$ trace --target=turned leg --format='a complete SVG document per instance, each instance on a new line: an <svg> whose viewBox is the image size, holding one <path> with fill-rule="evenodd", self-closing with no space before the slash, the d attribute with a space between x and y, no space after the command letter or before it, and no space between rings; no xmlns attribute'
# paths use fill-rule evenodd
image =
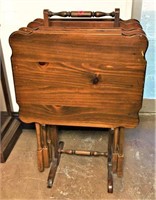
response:
<svg viewBox="0 0 156 200"><path fill-rule="evenodd" d="M47 141L47 132L46 125L41 125L42 132L43 138L43 155L44 167L47 168L50 166L49 159L49 155Z"/></svg>
<svg viewBox="0 0 156 200"><path fill-rule="evenodd" d="M108 192L111 193L113 192L113 179L112 172L115 173L117 173L118 177L122 177L123 175L123 170L124 154L123 150L124 144L124 129L123 127L119 127L119 128L112 129L109 133L108 148Z"/></svg>
<svg viewBox="0 0 156 200"><path fill-rule="evenodd" d="M112 167L112 152L113 138L113 131L111 131L113 130L109 131L108 140L108 161L107 165L108 171L108 180L107 185L108 193L113 193L113 182Z"/></svg>
<svg viewBox="0 0 156 200"><path fill-rule="evenodd" d="M52 161L53 152L52 149L52 142L51 129L49 124L47 127L47 142L48 148L49 160L50 164Z"/></svg>
<svg viewBox="0 0 156 200"><path fill-rule="evenodd" d="M39 123L35 123L36 130L37 142L37 154L38 168L40 172L44 171L43 154L43 151L41 141L42 141L41 134L41 127Z"/></svg>
<svg viewBox="0 0 156 200"><path fill-rule="evenodd" d="M51 166L48 177L47 182L47 187L50 188L52 187L54 180L56 174L57 168L58 167L61 155L61 151L63 148L64 144L63 142L59 142L58 135L58 131L56 126L51 126L50 129L52 141L52 143L54 147L54 158L52 159Z"/></svg>
<svg viewBox="0 0 156 200"><path fill-rule="evenodd" d="M118 156L118 149L119 135L119 128L115 128L114 131L114 135L113 146L113 150L112 165L112 169L113 173L116 173L117 172L117 168Z"/></svg>
<svg viewBox="0 0 156 200"><path fill-rule="evenodd" d="M59 142L58 134L58 130L57 126L53 125L50 127L51 130L52 144L54 148L54 159L57 159L58 157Z"/></svg>
<svg viewBox="0 0 156 200"><path fill-rule="evenodd" d="M51 165L49 175L47 181L47 187L50 188L52 187L59 162L60 161L61 153L92 156L107 156L108 158L108 162L107 166L108 170L108 180L107 184L108 192L111 193L113 192L113 172L118 174L117 175L122 178L123 172L123 166L124 156L123 152L124 140L124 127L120 127L113 129L112 128L110 132L109 130L108 147L108 153L104 152L76 150L63 150L64 143L63 142L59 142L58 135L58 131L56 126L52 125L53 126L48 126L48 131L46 136L46 133L45 126L42 126L43 138L43 144L39 143L38 146L38 151L41 152L39 151L45 152L42 150L46 149L46 154L47 156L47 149L50 149L50 146L54 148L53 155L51 149L49 152L49 157L48 157L51 161ZM47 142L47 140L49 145L48 147ZM44 155L42 158L43 159L45 157ZM42 161L42 165L43 164L43 160ZM45 159L44 162L45 164Z"/></svg>
<svg viewBox="0 0 156 200"><path fill-rule="evenodd" d="M124 147L124 128L122 127L120 127L119 136L119 149L118 158L117 169L117 173L118 177L122 177L123 175L123 169L124 155L123 149Z"/></svg>

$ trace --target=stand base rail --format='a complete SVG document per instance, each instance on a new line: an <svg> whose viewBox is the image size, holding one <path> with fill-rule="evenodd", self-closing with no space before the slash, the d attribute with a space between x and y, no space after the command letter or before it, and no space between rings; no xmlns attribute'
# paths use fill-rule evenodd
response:
<svg viewBox="0 0 156 200"><path fill-rule="evenodd" d="M113 174L117 173L118 177L122 177L123 175L123 168L124 156L123 152L124 134L124 128L122 127L117 128L113 129L110 129L108 136L108 151L106 152L93 151L85 150L81 150L63 149L64 145L64 141L59 141L57 128L56 126L44 125L45 126L41 125L39 129L39 124L36 125L37 131L36 129L37 137L37 145L38 147L37 152L41 151L46 148L49 153L43 154L43 153L38 155L38 165L39 171L43 171L45 166L46 167L50 166L50 169L47 181L47 188L51 188L54 182L55 177L57 170L57 168L60 162L61 156L61 154L75 155L80 156L102 156L107 158L107 167L108 171L107 182L107 189L108 193L113 193ZM46 138L48 138L47 143L46 142ZM47 137L45 133L45 131L47 133ZM42 135L44 132L44 138ZM48 161L49 163L46 162Z"/></svg>

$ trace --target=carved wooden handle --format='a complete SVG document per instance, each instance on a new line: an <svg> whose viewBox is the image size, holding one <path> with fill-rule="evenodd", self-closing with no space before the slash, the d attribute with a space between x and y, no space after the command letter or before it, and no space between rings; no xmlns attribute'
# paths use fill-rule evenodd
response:
<svg viewBox="0 0 156 200"><path fill-rule="evenodd" d="M99 17L108 16L115 17L115 13L114 11L110 13L102 12L98 11L94 12L90 11L73 11L69 12L67 11L57 12L53 12L49 11L49 17L55 16L66 17Z"/></svg>
<svg viewBox="0 0 156 200"><path fill-rule="evenodd" d="M45 26L49 26L49 18L53 16L68 17L100 17L107 16L114 17L114 27L118 27L119 25L119 21L120 9L116 8L115 11L109 13L98 11L95 12L91 11L68 11L54 12L47 10L49 9L44 10L44 24Z"/></svg>

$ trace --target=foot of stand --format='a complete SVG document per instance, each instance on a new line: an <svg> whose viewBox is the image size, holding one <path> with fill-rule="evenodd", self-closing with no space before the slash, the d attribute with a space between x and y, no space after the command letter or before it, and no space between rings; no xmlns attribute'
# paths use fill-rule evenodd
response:
<svg viewBox="0 0 156 200"><path fill-rule="evenodd" d="M61 153L58 153L58 158L56 158L52 161L48 177L47 182L47 187L50 188L52 187L56 173L57 169L58 166L60 161ZM59 142L59 149L62 150L64 145L64 142L60 141L62 142Z"/></svg>
<svg viewBox="0 0 156 200"><path fill-rule="evenodd" d="M108 193L113 193L113 182L112 167L112 153L113 139L113 134L112 129L109 133L108 138L108 162L107 164L108 172L107 187Z"/></svg>
<svg viewBox="0 0 156 200"><path fill-rule="evenodd" d="M58 167L57 163L57 159L56 159L52 161L49 173L47 181L47 187L50 188L52 187L54 180L57 169L57 165Z"/></svg>
<svg viewBox="0 0 156 200"><path fill-rule="evenodd" d="M50 126L50 125L46 127L42 125L36 123L37 143L38 163L39 171L43 171L44 167L48 167L49 165L48 164L51 160L51 164L49 173L47 181L47 187L50 188L52 187L61 156L62 153L74 155L87 156L102 156L107 157L108 161L107 164L108 172L107 187L108 193L113 193L113 173L117 173L118 177L122 177L123 173L123 166L124 156L123 152L124 136L124 128L122 127L116 128L109 131L108 146L108 152L104 152L80 150L63 149L64 143L63 141L59 142L58 135L57 127L55 126ZM44 140L42 140L42 133L44 133ZM52 154L52 147L54 148L54 152ZM42 151L46 149L46 153ZM47 158L46 160L43 158ZM47 139L47 144L46 142Z"/></svg>
<svg viewBox="0 0 156 200"><path fill-rule="evenodd" d="M112 173L108 172L108 178L107 189L108 193L113 193L113 177Z"/></svg>

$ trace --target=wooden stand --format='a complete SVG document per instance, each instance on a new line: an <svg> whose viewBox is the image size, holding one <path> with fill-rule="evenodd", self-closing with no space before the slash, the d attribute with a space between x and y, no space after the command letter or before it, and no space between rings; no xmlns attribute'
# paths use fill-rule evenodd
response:
<svg viewBox="0 0 156 200"><path fill-rule="evenodd" d="M123 175L123 166L124 156L123 152L124 134L124 129L123 127L119 127L114 129L110 129L108 136L108 152L104 152L79 150L63 149L64 144L65 143L61 141L59 142L57 126L47 125L41 125L37 123L36 122L37 143L38 149L37 147L38 163L38 168L40 172L44 171L44 168L46 168L50 166L50 170L47 181L47 187L50 188L52 187L57 169L58 166L60 161L61 155L63 153L71 155L90 156L102 156L107 157L108 161L107 163L108 171L108 181L107 188L109 193L113 193L113 173L117 173L118 177L122 177Z"/></svg>
<svg viewBox="0 0 156 200"><path fill-rule="evenodd" d="M137 126L139 122L139 111L141 107L146 65L145 53L148 46L148 41L145 34L139 22L134 19L126 20L121 20L119 14L119 8L110 13L87 11L74 11L52 12L48 10L43 10L44 19L38 18L28 24L27 27L21 28L10 36L9 41L12 51L12 66L16 90L17 102L20 108L20 119L28 124L36 121L38 166L40 172L45 168L50 166L50 171L48 179L48 187L52 187L57 169L62 153L89 156L105 156L108 160L108 192L113 193L113 174L116 173L119 177L123 177L123 166L124 156L123 152L124 132L124 128L133 128ZM58 125L71 126L107 128L112 128L109 133L108 152L104 152L77 150L63 150L63 142L59 142L57 127ZM61 17L68 17L62 20ZM55 16L59 16L58 20Z"/></svg>

